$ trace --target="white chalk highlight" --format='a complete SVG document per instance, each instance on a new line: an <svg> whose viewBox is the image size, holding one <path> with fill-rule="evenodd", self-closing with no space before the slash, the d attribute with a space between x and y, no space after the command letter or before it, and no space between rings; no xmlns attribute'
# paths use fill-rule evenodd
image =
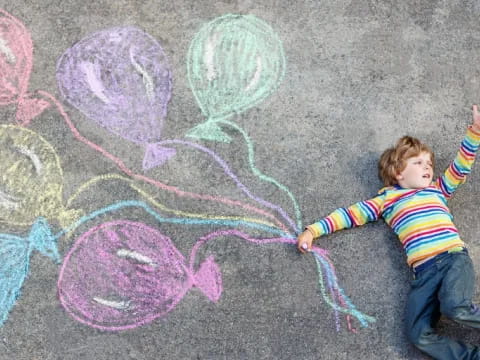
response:
<svg viewBox="0 0 480 360"><path fill-rule="evenodd" d="M140 263L146 264L152 266L156 266L152 259L140 253L126 249L119 249L116 253L116 255L122 258L129 258L137 261Z"/></svg>
<svg viewBox="0 0 480 360"><path fill-rule="evenodd" d="M12 64L16 63L16 58L12 50L8 47L7 43L4 39L0 37L0 52L4 54L7 60L10 64Z"/></svg>
<svg viewBox="0 0 480 360"><path fill-rule="evenodd" d="M247 91L252 88L259 82L262 70L262 61L260 57L257 57L256 62L256 71L252 79L249 84L245 89L245 91Z"/></svg>
<svg viewBox="0 0 480 360"><path fill-rule="evenodd" d="M38 156L32 151L22 146L16 147L16 149L22 154L26 156L30 159L34 166L36 172L38 176L40 176L42 172L43 168L42 163Z"/></svg>
<svg viewBox="0 0 480 360"><path fill-rule="evenodd" d="M88 84L93 93L104 103L109 104L110 100L104 94L105 90L103 84L99 78L97 73L98 69L94 64L87 62L83 62L81 65L82 71L84 72Z"/></svg>
<svg viewBox="0 0 480 360"><path fill-rule="evenodd" d="M102 298L96 297L94 297L93 300L98 303L102 305L120 310L126 310L128 309L130 305L130 301L117 301L107 300Z"/></svg>
<svg viewBox="0 0 480 360"><path fill-rule="evenodd" d="M153 101L154 99L154 83L152 78L148 73L140 64L135 61L132 51L130 49L130 59L131 63L137 72L139 72L142 76L142 80L146 90L147 97L149 101Z"/></svg>
<svg viewBox="0 0 480 360"><path fill-rule="evenodd" d="M215 48L217 44L218 40L218 34L214 33L208 40L205 47L204 58L204 62L207 68L207 79L208 81L212 81L215 77L216 75L214 67L214 56Z"/></svg>
<svg viewBox="0 0 480 360"><path fill-rule="evenodd" d="M4 192L0 191L0 206L1 206L10 210L14 210L14 209L18 208L19 204L17 202L20 200Z"/></svg>

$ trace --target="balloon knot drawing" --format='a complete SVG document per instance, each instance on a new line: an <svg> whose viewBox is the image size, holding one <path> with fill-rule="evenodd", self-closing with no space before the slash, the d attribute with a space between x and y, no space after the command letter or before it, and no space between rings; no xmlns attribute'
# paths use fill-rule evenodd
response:
<svg viewBox="0 0 480 360"><path fill-rule="evenodd" d="M0 326L4 324L12 307L19 296L22 285L29 271L29 262L31 254L35 250L46 256L51 258L55 263L60 263L60 256L57 247L56 240L51 231L46 219L40 217L35 221L27 238L6 234L0 234L0 270Z"/></svg>

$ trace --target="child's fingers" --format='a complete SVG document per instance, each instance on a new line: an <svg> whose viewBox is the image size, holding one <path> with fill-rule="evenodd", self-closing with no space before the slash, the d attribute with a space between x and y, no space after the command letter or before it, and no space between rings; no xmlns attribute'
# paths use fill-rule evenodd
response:
<svg viewBox="0 0 480 360"><path fill-rule="evenodd" d="M308 231L306 230L298 236L297 243L297 247L300 252L303 253L311 251L312 241L312 234Z"/></svg>
<svg viewBox="0 0 480 360"><path fill-rule="evenodd" d="M297 247L297 248L301 253L305 253L305 249L303 247L303 243L302 245L298 244Z"/></svg>
<svg viewBox="0 0 480 360"><path fill-rule="evenodd" d="M477 105L473 105L473 112L474 116L478 116L479 115L478 111L478 107Z"/></svg>
<svg viewBox="0 0 480 360"><path fill-rule="evenodd" d="M308 242L304 242L302 243L298 243L297 246L298 250L302 253L310 252L311 250L311 244L310 246Z"/></svg>
<svg viewBox="0 0 480 360"><path fill-rule="evenodd" d="M298 250L302 253L305 253L308 249L308 244L305 242L299 242L297 245Z"/></svg>

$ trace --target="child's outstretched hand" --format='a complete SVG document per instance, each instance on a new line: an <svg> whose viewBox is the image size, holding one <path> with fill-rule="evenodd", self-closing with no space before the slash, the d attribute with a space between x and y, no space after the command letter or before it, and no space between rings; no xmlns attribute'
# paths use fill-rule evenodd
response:
<svg viewBox="0 0 480 360"><path fill-rule="evenodd" d="M480 132L480 114L478 111L478 107L477 105L473 105L473 109L472 116L473 122L472 127L474 131L479 132Z"/></svg>
<svg viewBox="0 0 480 360"><path fill-rule="evenodd" d="M298 236L297 241L297 247L300 252L304 253L308 251L311 251L313 240L313 235L311 231L307 230L306 230Z"/></svg>

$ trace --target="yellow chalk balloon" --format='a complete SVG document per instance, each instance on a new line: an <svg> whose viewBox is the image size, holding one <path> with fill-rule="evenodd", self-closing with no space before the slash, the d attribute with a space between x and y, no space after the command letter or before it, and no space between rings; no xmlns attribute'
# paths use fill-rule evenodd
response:
<svg viewBox="0 0 480 360"><path fill-rule="evenodd" d="M10 125L0 125L0 222L16 225L31 225L37 217L42 216L50 220L58 220L62 227L66 227L78 218L82 213L77 210L65 210L62 199L63 175L58 156L51 144L38 134L26 128Z"/></svg>

